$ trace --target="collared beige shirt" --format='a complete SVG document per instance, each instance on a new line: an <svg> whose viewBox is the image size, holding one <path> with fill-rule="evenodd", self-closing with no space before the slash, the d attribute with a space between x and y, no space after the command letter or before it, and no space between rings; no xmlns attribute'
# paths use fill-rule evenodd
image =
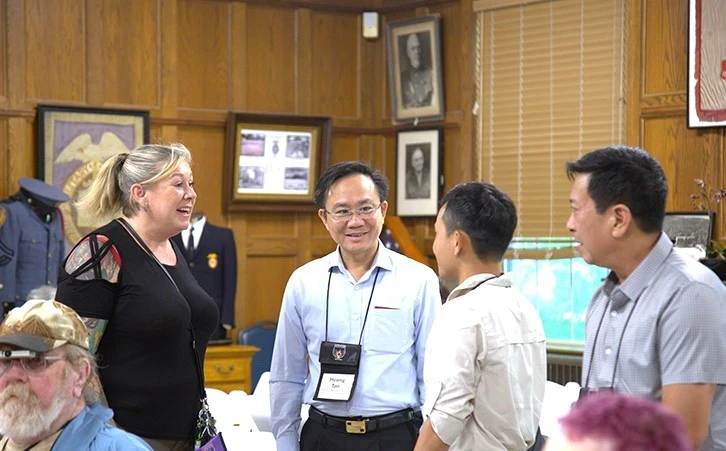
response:
<svg viewBox="0 0 726 451"><path fill-rule="evenodd" d="M435 433L453 450L525 450L534 443L544 396L546 376L546 341L542 322L534 306L519 290L513 287L509 273L495 278L492 274L479 274L469 278L452 291L435 322L427 342L424 376L427 392L427 401L423 412L429 415Z"/></svg>

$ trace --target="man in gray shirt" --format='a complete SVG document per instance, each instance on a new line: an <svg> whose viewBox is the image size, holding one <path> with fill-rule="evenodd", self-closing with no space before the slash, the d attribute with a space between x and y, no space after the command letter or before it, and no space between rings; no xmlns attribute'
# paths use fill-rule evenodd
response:
<svg viewBox="0 0 726 451"><path fill-rule="evenodd" d="M567 172L573 183L570 200L572 210L567 226L577 243L577 250L586 262L613 270L595 293L587 311L582 385L584 393L601 390L613 390L658 400L675 411L685 422L694 450L726 450L726 371L722 371L726 356L726 288L713 272L697 261L676 252L670 240L662 231L667 191L665 175L659 163L644 150L623 146L598 149L566 164Z"/></svg>

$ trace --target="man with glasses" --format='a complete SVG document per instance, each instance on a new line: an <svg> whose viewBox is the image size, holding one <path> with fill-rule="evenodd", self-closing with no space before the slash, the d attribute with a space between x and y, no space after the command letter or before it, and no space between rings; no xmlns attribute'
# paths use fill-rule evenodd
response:
<svg viewBox="0 0 726 451"><path fill-rule="evenodd" d="M0 430L4 436L0 441L0 451L29 450L151 450L148 446L136 436L110 426L108 422L113 415L111 410L97 403L95 393L88 385L90 374L96 370L96 364L89 352L89 334L83 322L72 309L55 301L31 300L12 310L0 326Z"/></svg>
<svg viewBox="0 0 726 451"><path fill-rule="evenodd" d="M314 195L319 217L337 245L335 252L301 266L291 275L284 293L273 354L270 379L271 425L279 450L412 450L422 421L420 410L426 395L423 381L424 345L436 313L441 306L438 278L430 268L386 248L379 239L387 209L388 181L381 173L360 162L347 162L332 166L319 178ZM309 417L299 436L300 412L302 403L310 404Z"/></svg>

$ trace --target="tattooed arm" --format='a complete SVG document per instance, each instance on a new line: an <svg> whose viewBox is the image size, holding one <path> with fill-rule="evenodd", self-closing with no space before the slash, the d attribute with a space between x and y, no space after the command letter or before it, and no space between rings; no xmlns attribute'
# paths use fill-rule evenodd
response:
<svg viewBox="0 0 726 451"><path fill-rule="evenodd" d="M78 280L88 280L101 279L117 284L121 266L121 261L118 253L114 246L109 247L99 254L99 248L103 247L108 241L107 237L100 235L96 235L96 243L92 242L93 237L87 237L72 251L67 260L65 269L70 275L76 272L82 267L88 267L74 277ZM82 318L89 332L89 351L95 355L102 338L108 320L88 317ZM108 403L97 373L93 372L88 383L97 397L97 401L108 407ZM89 264L95 256L101 256L99 260Z"/></svg>

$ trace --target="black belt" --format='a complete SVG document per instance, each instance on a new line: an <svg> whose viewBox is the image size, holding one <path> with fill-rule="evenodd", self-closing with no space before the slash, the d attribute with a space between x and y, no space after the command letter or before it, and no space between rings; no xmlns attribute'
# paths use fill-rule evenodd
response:
<svg viewBox="0 0 726 451"><path fill-rule="evenodd" d="M309 410L309 419L321 424L332 429L337 429L352 434L362 434L388 428L417 419L422 420L421 412L410 408L384 415L369 417L341 417L329 415L311 406Z"/></svg>

